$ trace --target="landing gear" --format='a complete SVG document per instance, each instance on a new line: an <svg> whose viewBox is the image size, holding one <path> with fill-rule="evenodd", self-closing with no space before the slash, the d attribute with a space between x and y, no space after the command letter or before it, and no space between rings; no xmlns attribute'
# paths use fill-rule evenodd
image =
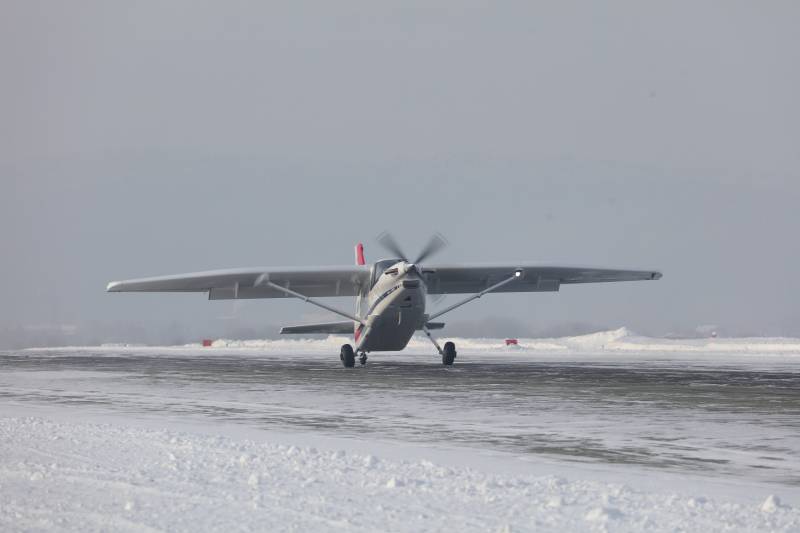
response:
<svg viewBox="0 0 800 533"><path fill-rule="evenodd" d="M449 341L444 344L442 352L442 363L447 366L452 366L456 357L456 353L455 344Z"/></svg>
<svg viewBox="0 0 800 533"><path fill-rule="evenodd" d="M433 337L426 326L422 328L426 335L434 345L438 352L442 357L442 363L447 366L453 365L456 355L455 343L449 341L445 343L443 348L439 346L438 342Z"/></svg>
<svg viewBox="0 0 800 533"><path fill-rule="evenodd" d="M368 358L366 352L361 352L360 356L359 357L359 361L362 366L366 364Z"/></svg>
<svg viewBox="0 0 800 533"><path fill-rule="evenodd" d="M345 344L341 346L340 355L340 359L344 367L351 368L355 366L355 354L353 349L350 344Z"/></svg>

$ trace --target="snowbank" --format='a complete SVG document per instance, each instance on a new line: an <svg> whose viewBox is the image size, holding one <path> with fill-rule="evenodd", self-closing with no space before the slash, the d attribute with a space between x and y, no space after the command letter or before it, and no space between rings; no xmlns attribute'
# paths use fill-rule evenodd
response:
<svg viewBox="0 0 800 533"><path fill-rule="evenodd" d="M651 492L620 484L559 477L488 473L475 469L442 466L425 460L403 460L209 435L88 423L59 423L38 417L0 418L0 530L135 531L255 530L264 531L308 530L321 531L529 531L533 530L688 531L736 530L741 531L797 531L800 526L800 513L775 494L741 503L696 493L688 481L684 492Z"/></svg>
<svg viewBox="0 0 800 533"><path fill-rule="evenodd" d="M601 355L605 354L622 355L631 354L709 356L720 355L765 356L800 356L800 338L769 338L763 337L745 338L664 339L639 336L625 328L573 337L551 338L520 338L518 346L505 346L504 339L474 338L450 338L440 332L441 339L453 340L457 345L459 354L502 355ZM271 340L239 340L219 339L214 341L211 347L203 347L198 343L181 346L159 347L145 347L137 345L107 345L99 347L74 347L39 349L65 351L106 351L111 348L118 352L132 351L165 350L177 353L184 352L212 354L216 352L235 351L242 353L277 354L338 354L341 344L353 342L351 337L331 335L324 339L286 338ZM433 348L429 341L423 336L415 336L404 351L429 354Z"/></svg>

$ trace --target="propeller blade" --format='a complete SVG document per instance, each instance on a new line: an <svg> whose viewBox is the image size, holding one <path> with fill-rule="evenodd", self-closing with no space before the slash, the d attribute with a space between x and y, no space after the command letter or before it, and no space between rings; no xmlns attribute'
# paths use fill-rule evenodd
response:
<svg viewBox="0 0 800 533"><path fill-rule="evenodd" d="M439 233L435 233L430 239L417 258L414 262L414 264L420 264L426 259L440 251L448 245L448 241Z"/></svg>
<svg viewBox="0 0 800 533"><path fill-rule="evenodd" d="M447 296L444 294L432 294L434 295L429 294L428 296L431 300L432 305L437 305Z"/></svg>
<svg viewBox="0 0 800 533"><path fill-rule="evenodd" d="M390 252L398 258L404 261L408 260L406 255L401 249L399 245L393 237L388 231L385 231L378 235L377 240L386 250Z"/></svg>

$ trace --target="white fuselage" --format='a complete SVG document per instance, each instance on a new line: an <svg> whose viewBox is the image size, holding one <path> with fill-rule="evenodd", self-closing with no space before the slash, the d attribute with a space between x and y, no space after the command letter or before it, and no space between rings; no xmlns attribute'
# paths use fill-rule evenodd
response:
<svg viewBox="0 0 800 533"><path fill-rule="evenodd" d="M355 335L356 351L370 352L375 351L398 351L404 349L415 332L424 326L425 317L426 289L424 281L420 277L419 272L413 265L403 261L399 261L382 272L367 294L361 310L361 316L367 325L357 327Z"/></svg>

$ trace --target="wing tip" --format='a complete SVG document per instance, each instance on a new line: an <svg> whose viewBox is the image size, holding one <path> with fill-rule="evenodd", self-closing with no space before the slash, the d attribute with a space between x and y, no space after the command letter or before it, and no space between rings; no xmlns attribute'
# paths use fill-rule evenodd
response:
<svg viewBox="0 0 800 533"><path fill-rule="evenodd" d="M120 281L113 281L108 283L106 288L106 292L119 292L121 289L122 282Z"/></svg>
<svg viewBox="0 0 800 533"><path fill-rule="evenodd" d="M651 273L651 280L658 280L662 278L663 276L663 274L662 273L658 271L655 271Z"/></svg>

